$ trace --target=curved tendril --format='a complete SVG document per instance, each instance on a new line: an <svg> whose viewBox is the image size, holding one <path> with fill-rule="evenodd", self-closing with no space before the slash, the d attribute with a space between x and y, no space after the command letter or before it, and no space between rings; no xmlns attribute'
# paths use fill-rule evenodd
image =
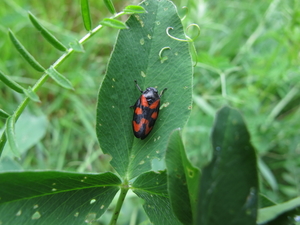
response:
<svg viewBox="0 0 300 225"><path fill-rule="evenodd" d="M189 28L193 26L197 28L198 33L197 34L194 38L190 38L193 42L195 40L200 36L200 32L201 30L198 24L193 24L195 23L191 24L186 28L186 30L187 32Z"/></svg>
<svg viewBox="0 0 300 225"><path fill-rule="evenodd" d="M163 47L159 52L159 57L161 60L165 57L162 57L162 53L164 50L171 49L168 45L167 47Z"/></svg>
<svg viewBox="0 0 300 225"><path fill-rule="evenodd" d="M181 20L182 21L186 18L188 11L188 7L184 6L183 5L182 9L186 9L186 13L185 14Z"/></svg>
<svg viewBox="0 0 300 225"><path fill-rule="evenodd" d="M180 41L187 42L191 42L192 41L188 36L187 39L183 39L177 38L169 34L169 30L171 29L175 29L172 27L167 27L166 32L169 37L175 40Z"/></svg>
<svg viewBox="0 0 300 225"><path fill-rule="evenodd" d="M164 56L163 58L162 53L164 50L171 49L168 45L167 47L163 47L160 51L159 54L159 58L162 64L163 62L164 64L164 60L165 62L168 58L168 56Z"/></svg>

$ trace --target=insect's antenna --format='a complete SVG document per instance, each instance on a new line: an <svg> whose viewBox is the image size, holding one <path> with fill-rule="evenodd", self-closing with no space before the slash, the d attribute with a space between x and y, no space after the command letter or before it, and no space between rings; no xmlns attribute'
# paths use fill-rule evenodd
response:
<svg viewBox="0 0 300 225"><path fill-rule="evenodd" d="M167 89L168 88L165 88L161 91L160 98L163 94Z"/></svg>
<svg viewBox="0 0 300 225"><path fill-rule="evenodd" d="M134 82L135 82L137 87L142 94L143 92L137 83L137 81L135 79Z"/></svg>

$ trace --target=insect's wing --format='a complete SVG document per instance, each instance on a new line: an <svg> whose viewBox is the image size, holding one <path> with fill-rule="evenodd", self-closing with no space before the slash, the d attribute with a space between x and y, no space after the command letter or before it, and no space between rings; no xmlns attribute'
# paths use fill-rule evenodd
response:
<svg viewBox="0 0 300 225"><path fill-rule="evenodd" d="M132 120L134 135L138 138L145 139L151 131L154 125L158 115L160 102L159 98L158 100L157 100L149 106L149 105L144 96L142 95L138 101L136 103L136 107L134 112L133 121Z"/></svg>

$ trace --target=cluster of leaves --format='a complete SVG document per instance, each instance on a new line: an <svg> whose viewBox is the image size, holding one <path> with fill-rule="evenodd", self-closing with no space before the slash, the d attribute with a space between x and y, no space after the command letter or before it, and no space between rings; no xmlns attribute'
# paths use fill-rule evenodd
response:
<svg viewBox="0 0 300 225"><path fill-rule="evenodd" d="M185 132L186 141L191 155L201 146L202 157L196 159L200 165L205 165L210 155L208 137L216 110L223 104L229 104L241 110L248 124L253 143L259 154L259 167L262 174L262 191L276 201L281 202L299 195L299 168L300 163L299 158L298 118L299 112L299 77L297 73L299 66L298 45L300 38L298 29L299 23L299 3L294 1L287 2L273 1L256 1L240 3L229 1L222 3L211 1L207 3L196 3L192 1L188 6L193 16L185 18L190 22L198 18L201 29L201 38L195 44L199 52L197 65L194 78L195 88L194 101L195 105L192 115ZM200 134L202 139L196 139Z"/></svg>
<svg viewBox="0 0 300 225"><path fill-rule="evenodd" d="M120 194L110 218L111 224L115 224L128 191L132 190L138 197L144 200L144 209L150 221L155 224L220 224L226 221L230 224L269 224L278 223L293 224L299 199L295 199L285 203L277 204L258 194L258 177L255 152L250 142L250 136L241 115L236 110L225 107L218 112L212 134L212 144L214 151L212 162L203 169L201 178L198 171L187 158L179 130L174 131L170 137L170 132L178 127L183 127L189 116L191 107L192 72L187 43L180 41L186 38L174 5L169 1L145 1L139 6L127 6L121 13L117 13L111 1L103 1L113 16L102 20L96 28L92 29L91 18L88 1L82 0L81 4L83 24L88 32L80 41L74 41L67 47L50 33L34 15L29 12L29 18L33 25L49 43L64 53L58 60L46 69L29 53L16 37L13 32L9 30L9 37L19 52L33 68L45 74L31 87L24 88L2 72L0 78L11 89L26 96L17 109L11 114L1 110L1 116L6 119L6 128L1 140L2 150L7 137L10 149L17 157L21 157L23 146L18 145L18 133L25 125L14 126L16 121L30 101L41 101L36 92L46 81L49 76L62 87L72 90L71 82L56 70L74 51L83 52L82 44L105 26L123 29L120 33L98 96L97 119L97 136L103 152L112 156L111 165L118 175L109 172L100 174L56 172L5 172L1 174L0 183L3 188L0 193L1 201L0 217L2 223L59 224L107 223L104 213L110 205L116 193L120 190ZM167 93L163 98L164 105L154 130L145 141L135 139L132 134L130 123L132 112L129 107L136 99L136 91L133 84L135 78L143 88L154 85L160 89L168 87ZM232 105L239 106L239 102L231 98L227 89L229 75L245 69L243 57L228 55L233 63L223 65L224 59L219 60L200 53L198 68L204 75L207 71L219 74L221 82L215 85L222 90L223 97ZM196 94L194 98L196 105L200 105L207 115L214 115L215 111L210 102ZM147 172L156 165L155 158L161 159L165 156L167 171ZM125 24L115 18L126 14L134 14ZM1 160L3 171L7 170L12 162L11 157L8 162ZM278 106L267 124L271 125L281 108ZM141 223L145 218L135 217L136 223ZM257 137L261 135L254 132L252 125L250 131ZM287 101L295 96L294 89ZM172 26L171 35L165 30ZM258 220L256 213L260 207ZM93 157L97 159L97 152Z"/></svg>

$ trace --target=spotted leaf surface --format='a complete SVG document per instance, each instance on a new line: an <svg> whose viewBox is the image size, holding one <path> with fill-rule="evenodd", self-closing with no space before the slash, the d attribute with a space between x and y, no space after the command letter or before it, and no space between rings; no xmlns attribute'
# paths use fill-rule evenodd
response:
<svg viewBox="0 0 300 225"><path fill-rule="evenodd" d="M143 174L136 179L133 184L133 190L138 196L144 200L144 204L143 206L145 211L149 217L152 224L161 225L159 224L168 225L181 225L182 223L177 219L172 210L167 188L167 176L165 171L161 171L158 173L152 172L148 172Z"/></svg>
<svg viewBox="0 0 300 225"><path fill-rule="evenodd" d="M95 174L83 174L60 172L46 171L48 172L16 172L0 173L0 224L68 224L83 224L93 221L101 216L107 208L119 189L120 179L111 173Z"/></svg>
<svg viewBox="0 0 300 225"><path fill-rule="evenodd" d="M97 111L97 134L102 151L112 156L111 164L120 175L129 179L151 169L151 162L153 158L160 158L164 155L170 133L176 128L184 126L190 114L192 94L192 64L188 48L188 43L180 40L185 38L183 28L175 6L172 2L165 0L142 1L141 5L147 13L131 15L126 24L128 29L121 30L109 62L106 75L100 88ZM130 106L134 105L141 94L135 86L135 79L143 90L149 87L154 87L160 92L165 88L169 88L160 99L161 105L159 115L151 132L143 141L134 137L132 126L133 110Z"/></svg>

